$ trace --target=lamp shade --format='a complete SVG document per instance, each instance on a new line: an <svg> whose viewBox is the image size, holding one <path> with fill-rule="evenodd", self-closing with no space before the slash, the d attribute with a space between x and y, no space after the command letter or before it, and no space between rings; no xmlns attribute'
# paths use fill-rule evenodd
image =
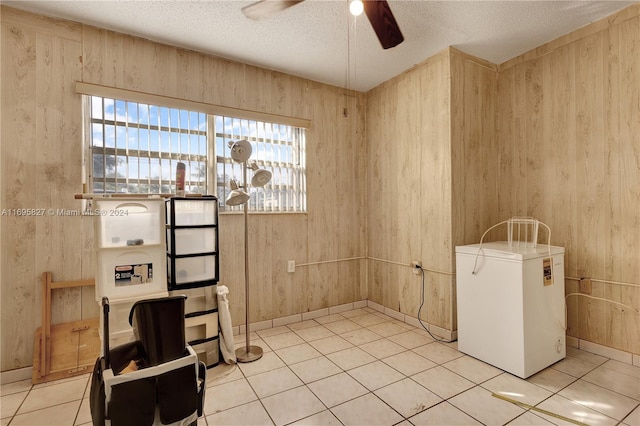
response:
<svg viewBox="0 0 640 426"><path fill-rule="evenodd" d="M244 191L240 190L235 180L230 180L230 184L231 190L226 199L225 204L230 206L234 206L241 205L247 202L250 198L249 194Z"/></svg>
<svg viewBox="0 0 640 426"><path fill-rule="evenodd" d="M246 140L241 140L236 142L230 141L228 145L231 151L231 158L235 161L241 163L247 161L250 157L252 153L252 148L250 143Z"/></svg>
<svg viewBox="0 0 640 426"><path fill-rule="evenodd" d="M255 187L262 187L268 183L272 179L272 172L264 169L259 169L256 163L251 163L250 167L254 172L251 182L251 185Z"/></svg>

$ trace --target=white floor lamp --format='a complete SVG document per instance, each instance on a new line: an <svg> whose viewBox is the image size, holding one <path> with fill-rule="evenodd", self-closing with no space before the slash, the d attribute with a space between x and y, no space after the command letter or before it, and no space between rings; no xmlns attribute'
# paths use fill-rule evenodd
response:
<svg viewBox="0 0 640 426"><path fill-rule="evenodd" d="M245 299L246 323L246 346L236 349L235 353L238 362L251 362L260 359L263 354L262 348L258 346L250 345L249 294L248 240L248 205L250 197L249 192L249 185L247 181L247 167L251 168L255 172L251 181L251 186L261 187L267 184L271 179L272 175L270 171L258 168L256 164L246 165L252 153L251 144L246 140L241 140L236 142L230 141L228 145L231 150L231 157L235 162L242 163L243 175L243 183L239 186L237 181L231 179L230 184L231 190L226 199L226 205L232 206L243 205L244 229Z"/></svg>

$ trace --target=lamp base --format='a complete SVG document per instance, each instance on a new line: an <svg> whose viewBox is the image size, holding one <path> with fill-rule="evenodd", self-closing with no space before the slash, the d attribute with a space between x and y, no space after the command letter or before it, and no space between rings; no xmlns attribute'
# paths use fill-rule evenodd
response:
<svg viewBox="0 0 640 426"><path fill-rule="evenodd" d="M248 349L244 346L239 348L235 350L236 357L238 362L246 363L255 361L259 359L263 356L263 351L261 347L252 345Z"/></svg>

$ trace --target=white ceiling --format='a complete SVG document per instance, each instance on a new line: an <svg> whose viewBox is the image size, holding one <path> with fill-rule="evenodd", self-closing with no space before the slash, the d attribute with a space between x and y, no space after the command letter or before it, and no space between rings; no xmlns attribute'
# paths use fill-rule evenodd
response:
<svg viewBox="0 0 640 426"><path fill-rule="evenodd" d="M348 0L307 0L267 19L256 21L246 18L241 11L242 7L253 2L236 0L165 1L153 0L124 0L10 1L2 0L2 4L40 14L68 19L267 68L338 86L365 91L399 74L449 46L498 64L624 8L635 1L421 1L389 0L389 4L405 38L403 43L389 50L382 49L365 15L355 18L348 14Z"/></svg>

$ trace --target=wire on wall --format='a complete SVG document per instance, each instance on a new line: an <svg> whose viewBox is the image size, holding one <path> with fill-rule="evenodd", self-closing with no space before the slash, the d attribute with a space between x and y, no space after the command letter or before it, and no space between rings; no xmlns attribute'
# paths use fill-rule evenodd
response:
<svg viewBox="0 0 640 426"><path fill-rule="evenodd" d="M422 327L435 341L443 343L450 343L454 341L454 339L450 340L442 339L433 335L430 331L424 324L421 318L421 311L424 305L425 299L425 269L420 266L415 266L415 268L419 268L421 272L421 279L422 283L421 288L421 302L420 306L418 310L417 318L419 322Z"/></svg>
<svg viewBox="0 0 640 426"><path fill-rule="evenodd" d="M637 315L640 315L640 311L637 310L633 307L620 302L618 302L611 300L599 297L589 295L582 293L570 293L565 296L565 300L569 298L571 296L578 296L585 297L591 299L598 300L606 302L626 308L630 310Z"/></svg>
<svg viewBox="0 0 640 426"><path fill-rule="evenodd" d="M455 276L454 272L445 271L419 266L414 267L420 269L422 281L421 292L421 304L418 310L418 320L423 329L436 341L443 343L450 343L456 340L454 339L450 340L442 339L433 335L420 318L421 310L423 308L425 300L425 272L430 272L450 276ZM363 260L361 259L373 260L405 267L414 268L411 264L403 263L365 256L360 256L358 257L346 258L323 261L296 264L296 267L308 266L332 263L355 260ZM453 313L451 309L449 313Z"/></svg>
<svg viewBox="0 0 640 426"><path fill-rule="evenodd" d="M615 281L605 280L594 278L589 278L591 281L608 284L624 286L639 287L640 287L640 284L634 283L623 282ZM576 281L580 281L584 278L587 278L585 277L581 278L565 276L565 279L570 280Z"/></svg>
<svg viewBox="0 0 640 426"><path fill-rule="evenodd" d="M322 261L315 262L301 263L300 264L296 263L296 267L310 266L323 264L340 262L347 261L356 260L367 259L367 257L365 256L359 256L361 257L344 258Z"/></svg>

